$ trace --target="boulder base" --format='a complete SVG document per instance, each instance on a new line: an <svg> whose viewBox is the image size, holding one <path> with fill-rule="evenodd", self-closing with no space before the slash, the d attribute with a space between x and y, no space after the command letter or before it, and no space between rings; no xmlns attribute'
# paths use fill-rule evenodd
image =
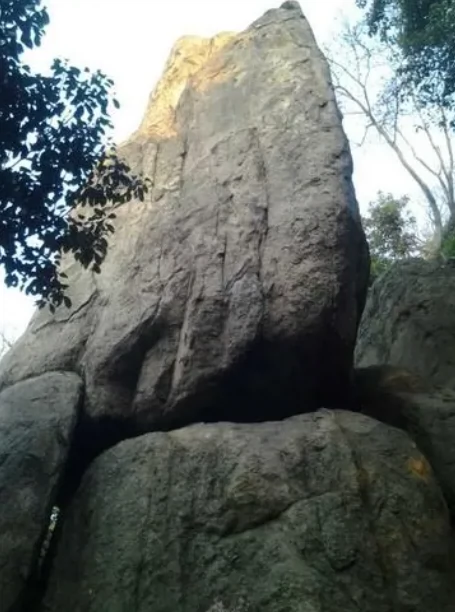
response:
<svg viewBox="0 0 455 612"><path fill-rule="evenodd" d="M58 488L61 483L82 397L82 382L75 374L53 372L14 385L0 393L0 611L5 612L20 610L23 602L28 595L26 587L32 574L37 571L41 549L49 523L52 506L56 501Z"/></svg>
<svg viewBox="0 0 455 612"><path fill-rule="evenodd" d="M303 610L388 612L398 610L452 612L454 599L450 524L447 509L428 462L404 433L359 414L324 411L274 423L196 425L166 434L158 432L123 442L100 456L88 470L81 487L67 511L45 602L46 612L97 612L101 610L120 612L206 612L217 609L255 612L299 612Z"/></svg>

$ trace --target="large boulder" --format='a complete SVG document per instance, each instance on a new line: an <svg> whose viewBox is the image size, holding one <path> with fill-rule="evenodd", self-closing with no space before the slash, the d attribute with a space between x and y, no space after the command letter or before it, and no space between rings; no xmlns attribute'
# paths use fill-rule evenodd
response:
<svg viewBox="0 0 455 612"><path fill-rule="evenodd" d="M371 366L372 367L358 369L355 374L355 382L357 406L361 412L374 418L407 431L430 463L443 492L455 525L455 390L448 388L435 388L425 380L406 370L390 366Z"/></svg>
<svg viewBox="0 0 455 612"><path fill-rule="evenodd" d="M5 612L19 610L30 593L28 589L30 580L37 570L53 505L56 501L58 488L63 475L81 400L82 382L75 374L52 372L14 385L0 393L0 611Z"/></svg>
<svg viewBox="0 0 455 612"><path fill-rule="evenodd" d="M356 333L366 294L368 255L351 180L351 157L330 79L329 68L297 3L288 1L280 9L270 11L241 34L223 34L212 39L186 38L177 43L139 129L121 150L133 168L153 178L153 188L143 203L135 202L117 208L116 231L100 276L84 271L68 257L63 264L69 280L72 309L37 313L28 330L0 365L0 386L54 369L79 371L86 383L85 411L92 420L127 420L130 433L178 426L197 420L257 420L282 417L323 405L341 404L349 384Z"/></svg>
<svg viewBox="0 0 455 612"><path fill-rule="evenodd" d="M436 261L411 260L397 263L385 274L378 279L371 289L359 331L358 342L356 348L356 363L358 367L388 364L407 369L434 384L454 388L455 382L455 263L449 261L444 263Z"/></svg>
<svg viewBox="0 0 455 612"><path fill-rule="evenodd" d="M447 509L430 466L406 434L367 417L345 411L322 411L277 422L254 424L217 424L195 425L168 433L153 433L123 442L101 455L89 469L66 514L45 600L45 612L190 612L207 612L211 610L247 610L251 612L359 612L406 612L452 612L455 599L451 533Z"/></svg>

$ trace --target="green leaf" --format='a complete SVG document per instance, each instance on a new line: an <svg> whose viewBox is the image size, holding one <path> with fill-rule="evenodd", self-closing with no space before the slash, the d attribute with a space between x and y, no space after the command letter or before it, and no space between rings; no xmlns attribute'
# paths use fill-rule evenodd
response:
<svg viewBox="0 0 455 612"><path fill-rule="evenodd" d="M113 125L108 113L114 97L114 107L120 106L112 93L113 82L99 71L82 70L66 61L55 58L50 75L35 75L21 59L24 47L38 45L49 19L48 13L34 0L8 0L9 20L0 20L0 41L10 40L10 44L2 45L2 56L5 60L7 80L3 79L0 100L0 134L3 156L19 160L14 170L5 163L0 164L0 201L2 205L2 231L0 235L1 263L5 266L6 283L17 286L27 293L38 297L37 304L67 305L65 274L59 274L57 267L61 260L60 253L72 253L76 261L86 268L95 261L99 268L108 246L103 236L114 231L114 225L105 224L106 219L115 219L115 214L103 208L119 195L122 184L136 185L136 179L125 163L120 160L110 140L102 134ZM98 184L99 175L94 171L105 150L111 151L114 169L106 174L105 184ZM67 216L77 203L87 211L87 204L97 205L95 213L86 218L75 209L76 219ZM126 201L132 197L130 191L120 199Z"/></svg>

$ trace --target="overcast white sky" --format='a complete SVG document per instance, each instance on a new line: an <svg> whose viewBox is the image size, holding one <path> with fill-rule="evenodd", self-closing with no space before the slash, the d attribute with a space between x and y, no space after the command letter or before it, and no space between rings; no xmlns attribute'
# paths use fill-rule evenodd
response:
<svg viewBox="0 0 455 612"><path fill-rule="evenodd" d="M33 52L33 66L45 68L54 57L68 58L75 66L100 69L115 79L121 109L114 115L116 140L122 141L138 126L146 105L149 94L160 75L171 47L178 37L189 34L209 36L221 31L243 29L267 10L279 6L281 0L76 0L47 0L51 21L41 48ZM365 148L353 150L355 162L355 184L360 204L363 209L380 189L399 195L411 192L412 185L386 148L376 143ZM314 30L320 44L329 43L336 30L341 11L349 15L355 15L355 0L301 0L301 5ZM33 301L15 290L5 289L0 275L0 330L14 337L23 331L33 311Z"/></svg>

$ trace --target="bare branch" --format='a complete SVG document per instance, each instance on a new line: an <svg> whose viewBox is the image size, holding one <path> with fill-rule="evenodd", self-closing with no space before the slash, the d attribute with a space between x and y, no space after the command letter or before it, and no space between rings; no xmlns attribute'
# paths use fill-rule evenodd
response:
<svg viewBox="0 0 455 612"><path fill-rule="evenodd" d="M418 163L437 179L441 186L445 194L447 194L447 186L442 177L443 170L441 167L438 171L431 167L417 152L415 148L408 139L402 131L398 127L398 133L401 138L406 145L410 150L413 156ZM433 142L435 151L440 149L434 144L432 137L431 139L431 134L428 134L426 129L422 128L429 138L431 142Z"/></svg>
<svg viewBox="0 0 455 612"><path fill-rule="evenodd" d="M451 217L455 217L455 156L449 124L444 114L444 109L440 108L441 120L439 127L426 117L413 95L404 90L396 69L401 59L396 49L363 36L362 28L345 25L342 34L344 45L343 50L327 54L334 77L335 90L340 99L346 101L348 108L346 114L356 115L363 114L366 120L366 127L360 144L364 143L369 131L373 126L377 133L391 149L404 169L412 178L423 194L438 237L442 236L444 224L444 208L448 209ZM405 120L417 120L419 129L423 132L430 148L430 158L426 158L425 149L420 150L408 133ZM440 147L436 137L438 130L444 141L444 152ZM422 175L422 169L428 172L428 177L434 178L435 184ZM433 152L438 163L433 162Z"/></svg>
<svg viewBox="0 0 455 612"><path fill-rule="evenodd" d="M447 177L449 197L449 205L452 215L455 215L455 193L454 182L455 168L453 147L451 138L451 134L449 131L449 126L445 111L443 106L440 107L442 129L444 136L447 148L449 162L449 166L447 170Z"/></svg>

